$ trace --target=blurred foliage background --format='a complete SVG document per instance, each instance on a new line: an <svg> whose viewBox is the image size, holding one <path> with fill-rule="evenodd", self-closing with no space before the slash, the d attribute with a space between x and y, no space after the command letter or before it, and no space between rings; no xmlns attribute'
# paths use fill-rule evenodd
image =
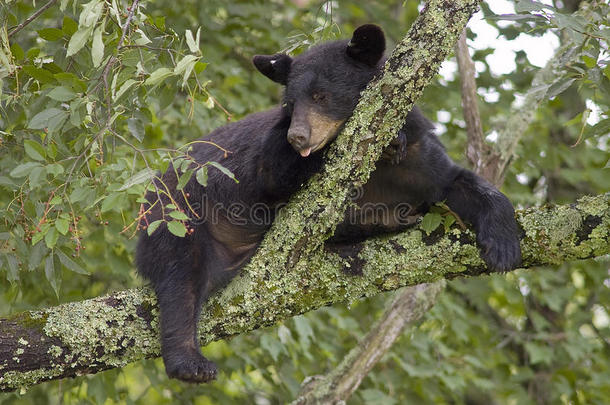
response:
<svg viewBox="0 0 610 405"><path fill-rule="evenodd" d="M132 260L138 201L153 171L165 168L178 147L227 122L278 103L282 89L254 71L249 60L255 53L297 52L318 41L348 37L358 24L372 22L382 25L391 45L403 36L418 13L418 1L193 1L142 0L131 14L131 0L58 0L28 25L18 26L48 2L7 0L0 7L0 316L92 297L142 284L135 274ZM486 404L607 403L610 394L609 260L605 258L566 264L550 270L518 271L507 275L454 280L418 327L406 332L350 400L350 404L453 403ZM547 9L531 1L517 2L517 14L499 17L484 3L481 15L500 41L513 41L520 36L556 35L559 44L575 51L576 61L559 72L530 128L523 136L502 189L517 206L573 201L580 196L610 191L609 151L610 125L609 8L605 1L547 1ZM275 404L294 400L304 377L330 371L355 344L383 310L389 294L347 305L325 308L243 336L209 345L203 353L217 361L222 371L217 382L200 386L167 380L160 359L144 361L91 376L42 384L21 393L0 394L0 404L118 403ZM489 65L492 47L474 50L484 130L490 140L528 92L537 69L522 50L514 53L515 68L510 73L496 74ZM464 163L465 130L461 112L458 74L452 74L453 57L437 80L418 103L432 120L439 120L438 134L454 159ZM124 39L122 26L134 14Z"/></svg>

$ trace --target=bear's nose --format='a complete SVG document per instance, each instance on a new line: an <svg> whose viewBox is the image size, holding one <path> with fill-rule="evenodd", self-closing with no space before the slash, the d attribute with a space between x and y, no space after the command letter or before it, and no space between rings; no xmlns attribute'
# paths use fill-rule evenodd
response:
<svg viewBox="0 0 610 405"><path fill-rule="evenodd" d="M300 149L306 145L308 141L308 137L304 131L296 129L291 128L288 132L287 138L289 143L296 149Z"/></svg>

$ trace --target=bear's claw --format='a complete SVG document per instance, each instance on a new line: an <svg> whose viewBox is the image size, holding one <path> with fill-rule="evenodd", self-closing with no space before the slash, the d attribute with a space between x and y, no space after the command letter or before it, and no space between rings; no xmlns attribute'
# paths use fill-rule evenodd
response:
<svg viewBox="0 0 610 405"><path fill-rule="evenodd" d="M215 363L207 359L202 355L198 353L191 353L187 355L184 354L178 358L175 358L171 361L166 360L166 371L169 377L178 379L183 381L195 383L209 382L216 379L218 371L217 367Z"/></svg>

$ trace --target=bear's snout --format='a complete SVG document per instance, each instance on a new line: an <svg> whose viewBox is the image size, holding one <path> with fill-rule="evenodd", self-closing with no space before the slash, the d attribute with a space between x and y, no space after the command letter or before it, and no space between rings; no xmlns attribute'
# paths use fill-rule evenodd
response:
<svg viewBox="0 0 610 405"><path fill-rule="evenodd" d="M302 155L300 156L307 157L311 151L311 147L308 147L309 139L309 133L308 129L303 126L291 126L289 130L287 135L287 139L294 149Z"/></svg>

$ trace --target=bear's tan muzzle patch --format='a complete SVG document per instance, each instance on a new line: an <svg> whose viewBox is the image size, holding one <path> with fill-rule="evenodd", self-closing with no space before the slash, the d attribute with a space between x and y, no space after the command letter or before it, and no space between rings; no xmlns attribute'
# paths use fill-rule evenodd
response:
<svg viewBox="0 0 610 405"><path fill-rule="evenodd" d="M333 140L338 135L338 130L345 120L336 120L320 113L312 109L307 112L306 119L310 129L310 136L308 146L299 151L302 157L307 157L310 153L322 149L328 142Z"/></svg>

